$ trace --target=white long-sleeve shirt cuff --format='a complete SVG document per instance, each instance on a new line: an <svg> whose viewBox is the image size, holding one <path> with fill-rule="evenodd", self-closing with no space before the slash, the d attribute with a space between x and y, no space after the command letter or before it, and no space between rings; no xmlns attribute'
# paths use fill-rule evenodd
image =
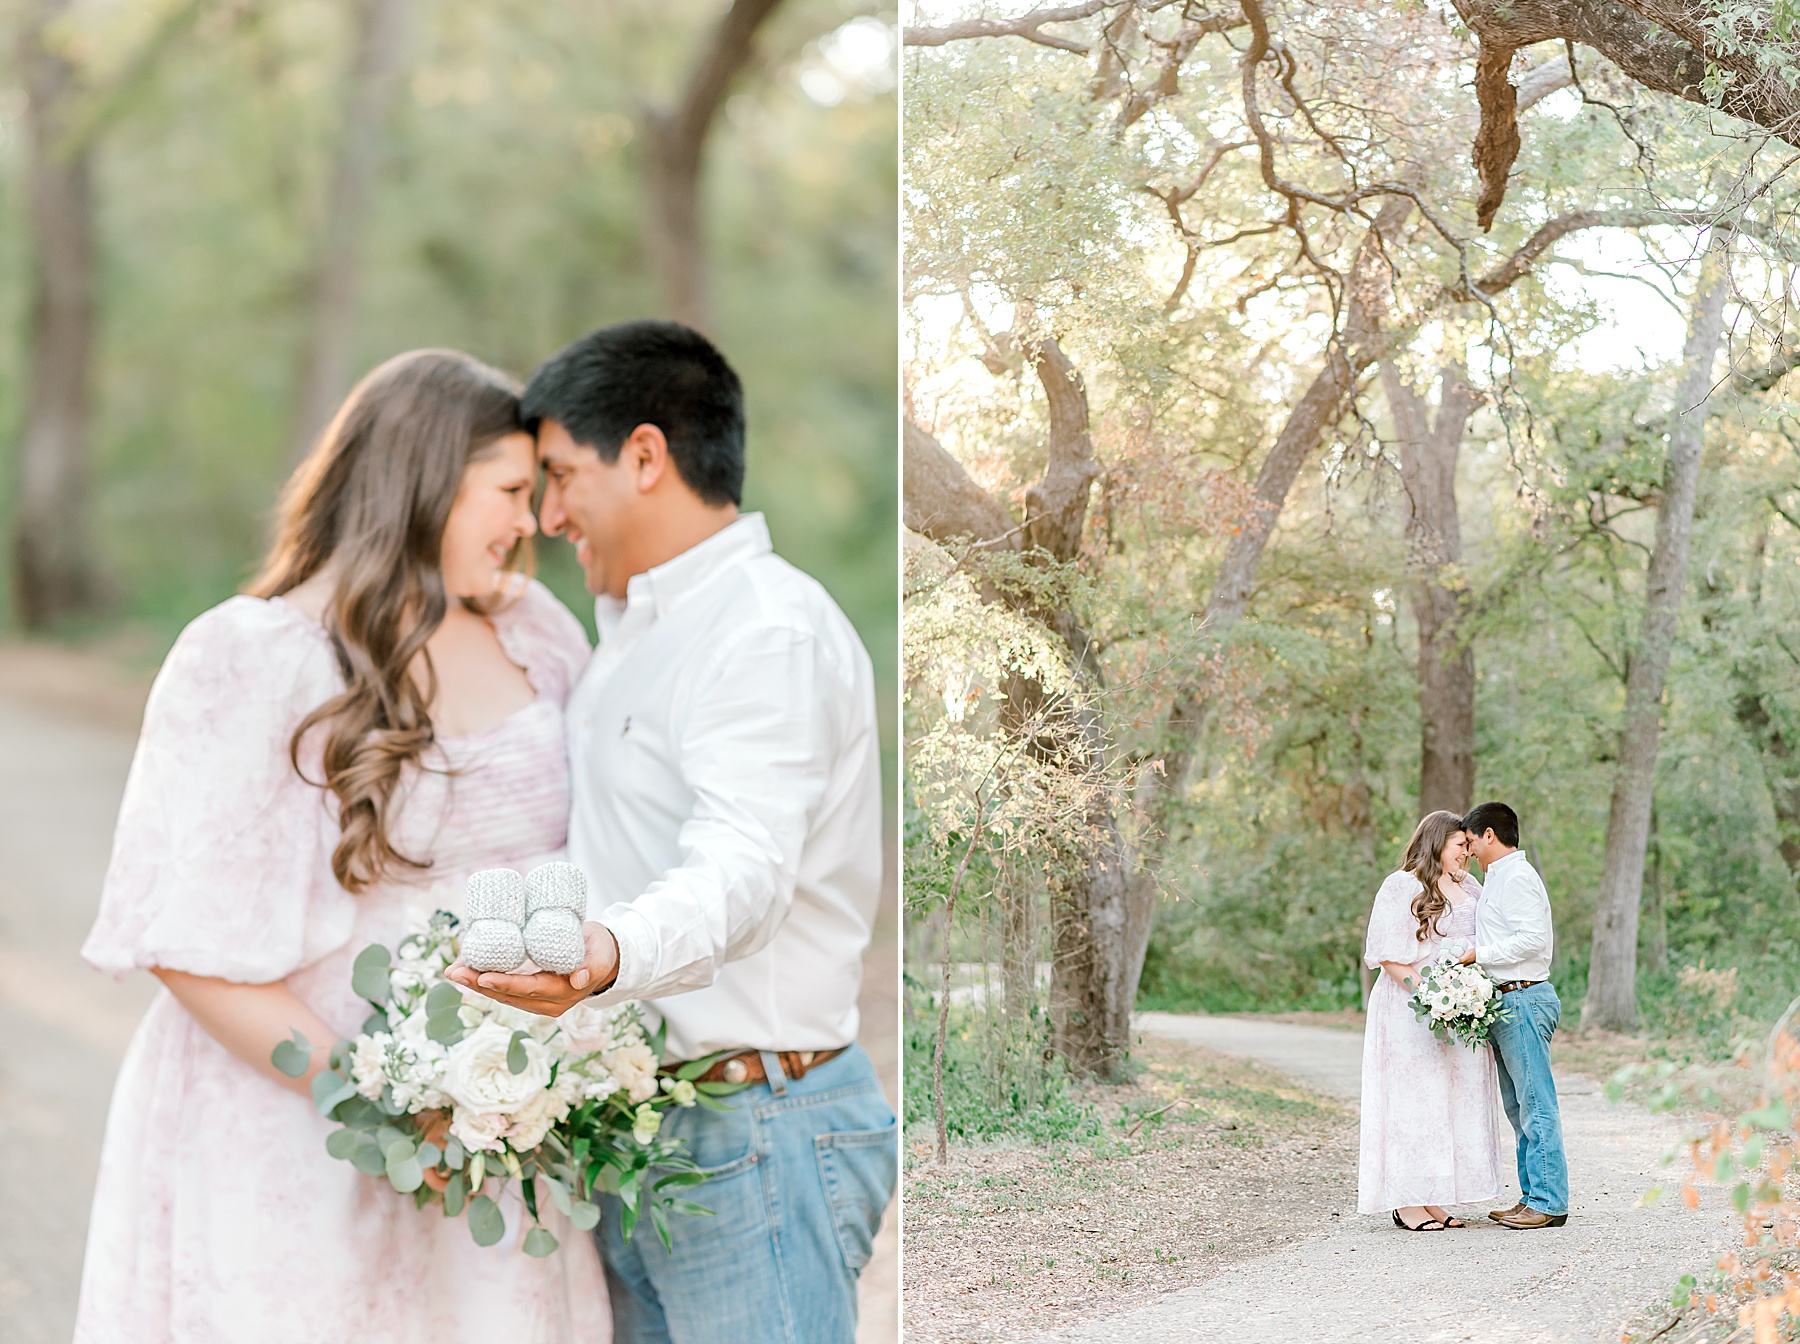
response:
<svg viewBox="0 0 1800 1344"><path fill-rule="evenodd" d="M602 914L601 921L613 936L618 947L618 966L612 985L592 998L597 1005L607 1007L645 997L655 973L657 940L653 925L646 917L626 904L612 906Z"/></svg>

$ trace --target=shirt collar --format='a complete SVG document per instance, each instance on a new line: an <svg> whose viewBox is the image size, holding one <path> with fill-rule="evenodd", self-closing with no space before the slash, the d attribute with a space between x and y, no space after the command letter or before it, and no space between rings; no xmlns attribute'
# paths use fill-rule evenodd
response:
<svg viewBox="0 0 1800 1344"><path fill-rule="evenodd" d="M629 579L626 596L622 601L604 593L595 598L596 623L604 639L613 632L628 609L647 605L658 615L666 615L684 596L698 588L715 575L732 567L773 551L765 517L760 513L745 513L713 535L667 561Z"/></svg>
<svg viewBox="0 0 1800 1344"><path fill-rule="evenodd" d="M1518 848L1487 867L1487 872L1489 876L1510 864L1516 859L1524 859L1524 849Z"/></svg>

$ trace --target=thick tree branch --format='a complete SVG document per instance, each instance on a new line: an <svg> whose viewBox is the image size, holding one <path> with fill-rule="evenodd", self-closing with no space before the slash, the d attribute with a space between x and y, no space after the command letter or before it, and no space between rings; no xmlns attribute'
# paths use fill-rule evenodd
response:
<svg viewBox="0 0 1800 1344"><path fill-rule="evenodd" d="M1037 342L1031 350L1031 361L1045 391L1050 420L1047 462L1042 480L1027 490L1027 544L1042 549L1060 561L1072 561L1079 553L1092 482L1100 472L1092 456L1088 399L1082 378L1053 337Z"/></svg>
<svg viewBox="0 0 1800 1344"><path fill-rule="evenodd" d="M964 538L982 544L1020 550L1023 531L1006 509L975 481L937 439L908 418L903 428L903 483L905 527L944 545Z"/></svg>
<svg viewBox="0 0 1800 1344"><path fill-rule="evenodd" d="M902 40L906 46L940 46L955 41L986 37L1016 36L1046 46L1079 54L1088 54L1089 44L1055 34L1042 32L1043 25L1078 21L1119 6L1124 0L1084 0L1084 3L1038 9L1012 19L977 18L935 27L907 27Z"/></svg>
<svg viewBox="0 0 1800 1344"><path fill-rule="evenodd" d="M1800 96L1775 73L1762 68L1751 51L1758 40L1773 46L1776 39L1768 32L1751 34L1728 51L1707 40L1707 24L1718 6L1671 0L1453 0L1454 6L1479 40L1477 94L1482 116L1473 155L1484 185L1479 210L1485 228L1504 197L1506 176L1518 147L1515 106L1504 77L1516 50L1543 41L1577 42L1596 50L1642 86L1698 104L1717 107L1800 148ZM1705 84L1709 60L1731 76L1715 94Z"/></svg>
<svg viewBox="0 0 1800 1344"><path fill-rule="evenodd" d="M734 0L713 31L674 110L647 109L643 113L650 143L649 242L664 281L668 316L705 330L712 324L700 223L699 185L704 149L714 121L734 81L755 60L757 32L779 6L781 0Z"/></svg>

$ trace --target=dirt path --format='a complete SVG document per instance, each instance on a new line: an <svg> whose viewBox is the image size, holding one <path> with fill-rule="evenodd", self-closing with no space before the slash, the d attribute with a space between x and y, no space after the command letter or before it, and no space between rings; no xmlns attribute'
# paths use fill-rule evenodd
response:
<svg viewBox="0 0 1800 1344"><path fill-rule="evenodd" d="M1732 1240L1732 1223L1719 1191L1704 1191L1699 1214L1670 1199L1639 1208L1639 1195L1668 1176L1658 1164L1680 1133L1678 1124L1631 1105L1611 1105L1589 1079L1559 1079L1572 1186L1571 1220L1564 1229L1511 1233L1477 1217L1464 1232L1412 1235L1400 1232L1384 1217L1345 1212L1336 1230L1233 1267L1139 1308L1045 1336L1070 1343L1118 1340L1458 1341L1503 1338L1518 1344L1618 1340L1622 1325L1652 1298L1667 1293L1682 1272L1703 1270ZM1139 1030L1257 1059L1326 1092L1354 1102L1360 1065L1361 1034L1273 1022L1149 1013L1137 1020ZM1510 1186L1499 1202L1512 1203L1517 1188Z"/></svg>
<svg viewBox="0 0 1800 1344"><path fill-rule="evenodd" d="M8 1152L8 1206L15 1216L0 1219L0 1340L10 1344L65 1344L72 1332L86 1228L106 1110L118 1062L156 986L146 974L117 984L86 967L77 954L95 912L143 694L73 653L0 648L0 1151ZM864 1039L892 1097L897 1096L897 945L891 893L865 968ZM859 1344L889 1344L898 1338L897 1212L891 1207L863 1282Z"/></svg>

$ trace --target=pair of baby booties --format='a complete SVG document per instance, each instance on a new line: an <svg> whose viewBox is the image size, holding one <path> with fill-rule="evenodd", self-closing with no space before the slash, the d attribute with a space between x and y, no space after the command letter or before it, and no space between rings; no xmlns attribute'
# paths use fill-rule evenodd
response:
<svg viewBox="0 0 1800 1344"><path fill-rule="evenodd" d="M588 889L584 872L567 862L552 862L540 865L524 876L509 868L478 870L467 879L465 908L466 924L460 943L461 961L476 971L512 972L528 958L541 969L565 976L585 963L585 945L580 926L587 908Z"/></svg>

